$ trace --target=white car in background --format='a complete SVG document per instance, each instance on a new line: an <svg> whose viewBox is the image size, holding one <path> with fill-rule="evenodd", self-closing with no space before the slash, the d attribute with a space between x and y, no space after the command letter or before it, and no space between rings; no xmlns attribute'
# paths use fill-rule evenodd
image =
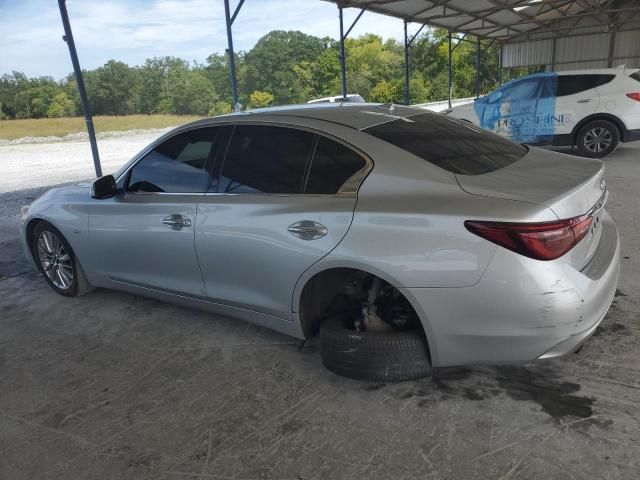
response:
<svg viewBox="0 0 640 480"><path fill-rule="evenodd" d="M348 94L343 97L342 95L326 97L311 100L307 102L308 104L325 103L347 102L348 103L365 103L365 100L360 95L356 94Z"/></svg>
<svg viewBox="0 0 640 480"><path fill-rule="evenodd" d="M538 73L507 82L495 91L469 104L456 107L445 113L451 116L471 122L483 128L518 142L537 145L576 146L584 157L601 158L612 152L620 142L640 140L640 70L618 68Z"/></svg>

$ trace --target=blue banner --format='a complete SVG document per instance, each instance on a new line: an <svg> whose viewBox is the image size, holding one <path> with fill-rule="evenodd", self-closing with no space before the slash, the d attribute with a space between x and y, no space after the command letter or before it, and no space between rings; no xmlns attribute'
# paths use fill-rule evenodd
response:
<svg viewBox="0 0 640 480"><path fill-rule="evenodd" d="M556 98L557 74L552 72L535 74L516 80L511 80L490 94L476 100L474 107L480 126L485 129L504 136L521 143L548 143L552 141L555 134L555 126L564 122L563 115L556 113Z"/></svg>

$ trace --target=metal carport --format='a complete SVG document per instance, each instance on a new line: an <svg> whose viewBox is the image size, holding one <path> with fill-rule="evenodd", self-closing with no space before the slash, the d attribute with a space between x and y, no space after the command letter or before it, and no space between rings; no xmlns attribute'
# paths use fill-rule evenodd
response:
<svg viewBox="0 0 640 480"><path fill-rule="evenodd" d="M342 9L355 8L362 10L354 22L354 25L365 10L394 17L403 20L405 31L405 101L409 104L410 96L408 81L409 57L407 53L412 41L407 38L407 23L414 23L447 29L449 33L449 105L451 101L451 63L452 41L466 40L466 36L474 36L477 43L477 65L479 66L482 40L500 44L500 70L505 67L545 65L552 69L559 64L579 63L584 68L613 66L614 62L640 64L640 3L636 0L324 0L336 4L340 12L339 18L342 32ZM479 89L479 67L476 72L476 96ZM563 62L557 61L561 48L564 53ZM343 95L347 92L343 73ZM345 35L340 38L342 52ZM344 54L340 60L344 69Z"/></svg>
<svg viewBox="0 0 640 480"><path fill-rule="evenodd" d="M451 54L459 41L473 41L477 44L476 95L479 95L479 68L482 49L481 42L497 42L500 46L499 52L500 78L503 67L543 65L547 68L592 68L598 66L612 66L616 63L640 64L640 1L634 0L322 0L336 4L338 10L340 37L341 90L344 98L347 93L345 40L365 11L391 16L404 22L404 99L406 104L410 104L409 75L409 50L413 41L426 25L448 29L448 99L451 104ZM96 172L100 176L100 166L91 116L64 0L58 0L65 31L65 40L68 44L81 98L91 144ZM239 108L233 44L233 24L246 0L239 0L232 10L229 0L224 0L231 82L234 111ZM358 15L345 31L343 10L348 8L359 9ZM409 38L408 26L411 22L419 25L417 31ZM256 2L251 8L261 8L260 3Z"/></svg>

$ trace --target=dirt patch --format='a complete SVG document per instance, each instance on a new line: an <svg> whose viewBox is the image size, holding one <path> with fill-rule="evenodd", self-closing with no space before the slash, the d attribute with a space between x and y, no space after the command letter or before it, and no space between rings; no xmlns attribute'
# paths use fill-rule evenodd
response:
<svg viewBox="0 0 640 480"><path fill-rule="evenodd" d="M593 399L579 394L581 388L579 384L563 380L556 371L547 368L511 366L484 369L456 368L434 369L432 377L408 384L391 385L379 384L366 384L361 389L372 392L385 389L385 393L394 399L403 401L417 399L419 406L429 406L435 402L453 399L464 399L477 402L506 395L515 401L529 401L535 403L552 418L558 422L566 417L581 418L588 418L592 416Z"/></svg>
<svg viewBox="0 0 640 480"><path fill-rule="evenodd" d="M626 326L620 323L614 322L607 322L599 325L593 334L594 337L603 337L615 335L624 335L628 334L629 330Z"/></svg>
<svg viewBox="0 0 640 480"><path fill-rule="evenodd" d="M579 384L560 380L555 373L549 370L538 371L522 367L499 367L495 369L497 383L510 398L519 401L532 401L536 403L556 421L566 417L589 418L593 413L592 409L593 399L588 397L577 395L581 388Z"/></svg>

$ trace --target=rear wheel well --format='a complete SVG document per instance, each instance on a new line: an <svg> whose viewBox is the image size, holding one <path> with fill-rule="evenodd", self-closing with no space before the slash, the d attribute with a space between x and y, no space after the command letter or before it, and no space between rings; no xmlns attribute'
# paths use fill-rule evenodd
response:
<svg viewBox="0 0 640 480"><path fill-rule="evenodd" d="M380 291L379 299L376 303L380 308L384 320L384 312L394 311L390 315L412 315L411 326L418 328L424 333L424 329L417 313L407 298L397 289L388 282L378 276L362 270L351 268L332 268L315 274L305 285L300 296L299 315L302 330L305 338L311 338L318 333L321 323L327 318L336 314L361 315L361 305L366 299L375 279L379 279Z"/></svg>
<svg viewBox="0 0 640 480"><path fill-rule="evenodd" d="M612 123L616 126L619 135L620 141L624 141L624 135L625 129L624 125L620 119L613 115L609 114L593 114L581 120L574 128L572 133L572 137L573 145L577 145L578 141L578 134L582 128L587 124L592 121L604 120Z"/></svg>

